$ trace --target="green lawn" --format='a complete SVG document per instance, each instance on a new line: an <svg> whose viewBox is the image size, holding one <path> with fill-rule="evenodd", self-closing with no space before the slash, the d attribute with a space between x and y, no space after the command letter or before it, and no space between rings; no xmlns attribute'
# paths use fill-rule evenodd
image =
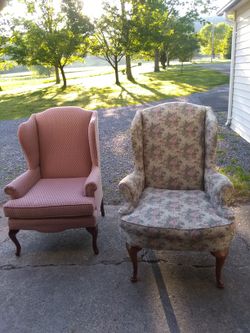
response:
<svg viewBox="0 0 250 333"><path fill-rule="evenodd" d="M230 164L232 165L228 165L224 167L218 168L219 172L220 172L224 174L228 177L229 177L232 182L234 186L235 191L234 192L234 196L233 200L236 202L249 202L250 194L250 172L248 172L238 165L233 163Z"/></svg>
<svg viewBox="0 0 250 333"><path fill-rule="evenodd" d="M114 75L110 67L106 66L92 67L81 68L81 72L74 69L69 69L66 75L68 80L68 87L64 90L54 83L54 78L45 78L33 77L27 73L13 76L0 75L0 84L3 90L0 94L0 119L16 119L26 117L32 114L53 106L68 105L74 105L89 109L105 108L123 106L134 104L138 104L181 96L185 96L195 92L202 92L210 89L216 86L228 83L228 76L219 72L210 70L195 66L189 65L185 66L182 74L179 66L174 66L167 70L159 73L148 72L152 69L152 64L145 64L134 69L135 83L126 80L125 75L120 73L121 86L114 85Z"/></svg>

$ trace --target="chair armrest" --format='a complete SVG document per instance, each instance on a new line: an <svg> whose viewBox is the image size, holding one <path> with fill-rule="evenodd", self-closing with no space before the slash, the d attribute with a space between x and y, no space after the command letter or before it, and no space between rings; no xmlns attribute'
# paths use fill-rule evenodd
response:
<svg viewBox="0 0 250 333"><path fill-rule="evenodd" d="M222 209L229 204L232 198L234 189L232 184L228 177L217 172L212 169L205 169L205 173L204 177L205 183L205 192L209 195L212 205L216 208Z"/></svg>
<svg viewBox="0 0 250 333"><path fill-rule="evenodd" d="M127 202L120 210L121 215L127 214L133 211L133 207L136 207L138 203L140 197L144 189L145 184L144 175L143 173L138 171L134 171L134 172L128 175L120 181L119 185L119 189L124 198Z"/></svg>
<svg viewBox="0 0 250 333"><path fill-rule="evenodd" d="M91 172L87 178L85 183L84 186L85 195L88 197L94 197L94 194L98 187L100 186L101 182L101 175L100 168L96 166L94 166L91 171Z"/></svg>
<svg viewBox="0 0 250 333"><path fill-rule="evenodd" d="M5 187L4 190L6 194L10 195L11 199L17 199L23 197L37 182L40 178L40 169L38 166L36 169L28 170L19 176Z"/></svg>

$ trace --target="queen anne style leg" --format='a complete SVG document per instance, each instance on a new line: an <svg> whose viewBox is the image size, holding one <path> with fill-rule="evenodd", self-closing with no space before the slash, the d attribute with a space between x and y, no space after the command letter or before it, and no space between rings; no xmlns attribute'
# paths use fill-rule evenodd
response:
<svg viewBox="0 0 250 333"><path fill-rule="evenodd" d="M217 285L218 288L222 289L224 288L224 284L222 280L221 275L222 269L224 265L226 259L229 251L229 249L224 249L226 250L211 252L211 253L216 259L216 269L215 269Z"/></svg>
<svg viewBox="0 0 250 333"><path fill-rule="evenodd" d="M99 250L97 246L97 241L98 231L98 227L96 226L94 227L86 227L86 229L92 236L92 245L94 252L96 255L99 254Z"/></svg>
<svg viewBox="0 0 250 333"><path fill-rule="evenodd" d="M102 198L101 207L101 213L102 217L106 217L105 216L104 203Z"/></svg>
<svg viewBox="0 0 250 333"><path fill-rule="evenodd" d="M130 277L131 282L137 282L138 265L137 254L141 249L140 247L136 246L131 246L127 243L126 242L126 247L129 255L132 262L133 268L133 274L131 278Z"/></svg>
<svg viewBox="0 0 250 333"><path fill-rule="evenodd" d="M16 246L16 256L20 256L21 248L20 244L16 237L16 235L19 231L20 230L15 230L11 229L13 230L9 230L9 236L12 241L13 241Z"/></svg>

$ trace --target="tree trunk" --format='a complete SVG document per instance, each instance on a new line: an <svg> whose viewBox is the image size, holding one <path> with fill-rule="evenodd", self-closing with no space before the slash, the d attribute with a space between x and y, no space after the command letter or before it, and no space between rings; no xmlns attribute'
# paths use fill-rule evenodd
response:
<svg viewBox="0 0 250 333"><path fill-rule="evenodd" d="M56 84L59 84L60 82L59 70L57 66L55 66L55 72L56 80Z"/></svg>
<svg viewBox="0 0 250 333"><path fill-rule="evenodd" d="M181 64L181 73L183 73L183 61Z"/></svg>
<svg viewBox="0 0 250 333"><path fill-rule="evenodd" d="M115 83L118 85L120 85L119 79L118 66L117 56L115 56L115 64L114 68L115 72Z"/></svg>
<svg viewBox="0 0 250 333"><path fill-rule="evenodd" d="M160 72L159 61L159 50L157 47L155 50L154 65L154 72Z"/></svg>
<svg viewBox="0 0 250 333"><path fill-rule="evenodd" d="M126 55L126 71L127 79L131 81L135 81L132 74L131 65L131 59L130 55Z"/></svg>
<svg viewBox="0 0 250 333"><path fill-rule="evenodd" d="M166 52L163 48L160 52L160 62L161 64L163 69L166 69L166 60L167 62Z"/></svg>
<svg viewBox="0 0 250 333"><path fill-rule="evenodd" d="M170 58L168 52L167 54L167 67L171 66L170 65Z"/></svg>
<svg viewBox="0 0 250 333"><path fill-rule="evenodd" d="M58 67L60 68L61 73L63 80L63 84L62 88L64 89L68 86L67 85L66 79L63 66Z"/></svg>

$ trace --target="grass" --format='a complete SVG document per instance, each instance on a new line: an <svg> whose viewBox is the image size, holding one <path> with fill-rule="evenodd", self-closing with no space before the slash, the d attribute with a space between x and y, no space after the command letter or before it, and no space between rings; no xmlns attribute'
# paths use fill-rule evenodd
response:
<svg viewBox="0 0 250 333"><path fill-rule="evenodd" d="M3 90L0 94L0 120L15 119L27 117L32 114L53 106L70 105L80 106L87 109L94 109L125 106L135 104L139 104L171 98L188 95L195 92L204 92L216 86L228 83L228 76L222 73L200 67L189 65L185 66L182 74L179 66L174 66L167 70L157 73L150 72L152 64L144 64L140 67L134 68L135 78L135 82L130 82L120 73L121 86L114 85L114 75L109 66L100 66L92 68L86 67L79 72L73 69L68 69L67 76L68 87L63 91L59 86L54 84L54 78L45 78L33 77L27 73L24 75L0 75L0 84Z"/></svg>
<svg viewBox="0 0 250 333"><path fill-rule="evenodd" d="M250 193L250 172L245 171L241 166L237 165L237 161L236 159L232 159L231 164L227 166L219 168L219 171L227 176L232 182L234 186L235 190L235 192L234 197L236 202L248 201L249 203Z"/></svg>

